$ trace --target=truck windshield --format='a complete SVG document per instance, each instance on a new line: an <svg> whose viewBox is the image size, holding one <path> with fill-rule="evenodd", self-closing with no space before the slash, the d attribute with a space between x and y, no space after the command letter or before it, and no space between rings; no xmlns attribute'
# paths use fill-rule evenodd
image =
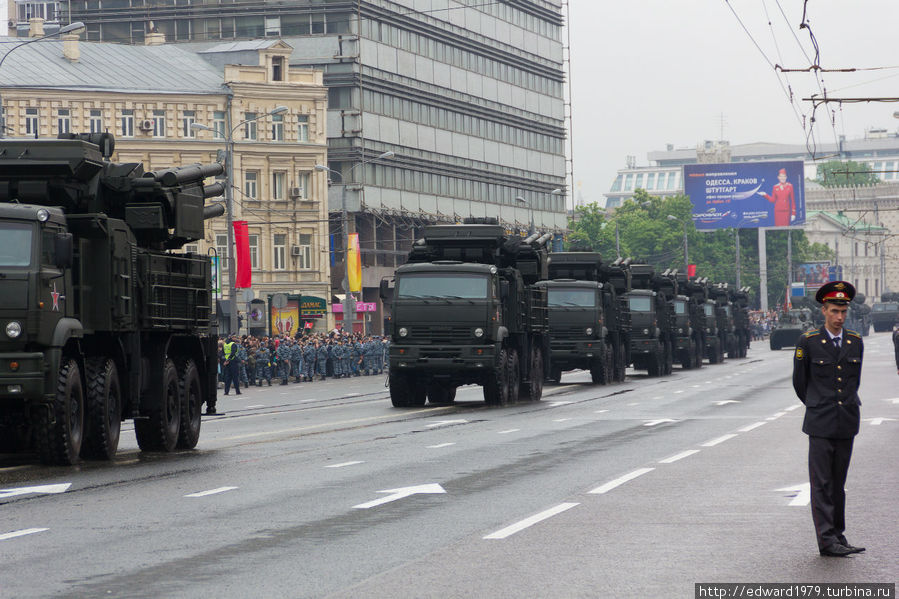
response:
<svg viewBox="0 0 899 599"><path fill-rule="evenodd" d="M676 314L685 314L686 312L686 302L680 301L676 301L674 304Z"/></svg>
<svg viewBox="0 0 899 599"><path fill-rule="evenodd" d="M33 228L31 224L21 223L0 222L0 267L26 267L31 264Z"/></svg>
<svg viewBox="0 0 899 599"><path fill-rule="evenodd" d="M630 297L629 300L629 306L631 311L640 312L647 312L651 311L651 298L647 297Z"/></svg>
<svg viewBox="0 0 899 599"><path fill-rule="evenodd" d="M550 288L548 295L548 304L550 307L561 306L594 307L596 303L595 299L596 297L595 291L590 289L564 289Z"/></svg>
<svg viewBox="0 0 899 599"><path fill-rule="evenodd" d="M704 311L706 316L714 316L714 306L713 306L709 304L705 304L704 307Z"/></svg>
<svg viewBox="0 0 899 599"><path fill-rule="evenodd" d="M895 311L899 310L899 304L874 304L873 311L877 312L886 311Z"/></svg>
<svg viewBox="0 0 899 599"><path fill-rule="evenodd" d="M425 274L407 274L400 277L396 286L398 298L437 298L460 299L486 299L488 295L488 277L484 276L464 274L445 274L427 273Z"/></svg>

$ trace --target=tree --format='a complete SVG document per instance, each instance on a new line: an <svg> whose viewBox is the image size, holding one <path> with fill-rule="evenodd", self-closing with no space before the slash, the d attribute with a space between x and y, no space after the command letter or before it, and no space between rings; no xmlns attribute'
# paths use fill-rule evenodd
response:
<svg viewBox="0 0 899 599"><path fill-rule="evenodd" d="M816 182L825 187L838 187L862 185L870 185L879 182L878 176L872 172L868 165L850 160L846 161L832 160L818 164Z"/></svg>

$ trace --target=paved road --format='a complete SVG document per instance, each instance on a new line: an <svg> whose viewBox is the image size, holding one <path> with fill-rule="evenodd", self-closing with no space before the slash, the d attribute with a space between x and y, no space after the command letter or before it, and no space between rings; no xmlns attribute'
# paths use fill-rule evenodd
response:
<svg viewBox="0 0 899 599"><path fill-rule="evenodd" d="M758 342L746 358L658 379L633 374L625 383L602 387L589 385L587 373L566 374L561 385L547 388L543 402L486 409L478 388L462 389L454 406L401 410L391 408L381 376L255 389L219 400L225 415L205 419L199 450L168 455L139 453L132 432L126 432L116 462L55 469L30 465L21 457L1 456L0 476L0 597L472 597L692 596L694 582L895 582L899 571L897 442L899 438L899 388L888 334L867 337L863 389L863 423L847 485L849 541L869 547L866 553L843 561L818 557L802 486L806 481L806 438L800 431L802 410L790 387L790 351L772 352Z"/></svg>

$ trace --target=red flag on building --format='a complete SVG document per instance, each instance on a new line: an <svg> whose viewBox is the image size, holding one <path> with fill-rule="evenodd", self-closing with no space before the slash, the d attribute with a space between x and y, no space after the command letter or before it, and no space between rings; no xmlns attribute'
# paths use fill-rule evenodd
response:
<svg viewBox="0 0 899 599"><path fill-rule="evenodd" d="M248 221L233 221L235 246L236 264L235 288L248 288L252 287L251 266L248 229Z"/></svg>
<svg viewBox="0 0 899 599"><path fill-rule="evenodd" d="M690 279L691 278L696 276L696 265L694 264L688 264L687 267L687 275Z"/></svg>

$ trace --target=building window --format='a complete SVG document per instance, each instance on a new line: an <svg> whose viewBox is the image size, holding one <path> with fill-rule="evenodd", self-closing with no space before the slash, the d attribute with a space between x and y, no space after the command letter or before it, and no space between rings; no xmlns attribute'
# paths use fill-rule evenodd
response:
<svg viewBox="0 0 899 599"><path fill-rule="evenodd" d="M284 81L284 57L277 56L272 58L272 81Z"/></svg>
<svg viewBox="0 0 899 599"><path fill-rule="evenodd" d="M103 127L102 110L96 109L91 109L89 112L89 123L90 133L102 133Z"/></svg>
<svg viewBox="0 0 899 599"><path fill-rule="evenodd" d="M38 137L39 121L38 112L38 108L27 108L25 112L25 131L26 135L31 136Z"/></svg>
<svg viewBox="0 0 899 599"><path fill-rule="evenodd" d="M285 188L286 173L281 171L274 171L272 174L272 187L271 192L272 200L284 200L285 198L284 194Z"/></svg>
<svg viewBox="0 0 899 599"><path fill-rule="evenodd" d="M273 270L286 270L286 234L273 234Z"/></svg>
<svg viewBox="0 0 899 599"><path fill-rule="evenodd" d="M265 17L265 35L268 37L277 37L281 36L281 17Z"/></svg>
<svg viewBox="0 0 899 599"><path fill-rule="evenodd" d="M309 117L306 115L298 115L298 142L303 143L309 142Z"/></svg>
<svg viewBox="0 0 899 599"><path fill-rule="evenodd" d="M218 257L222 260L226 260L228 256L228 252L227 251L228 247L227 234L216 234L215 238L216 240L216 250Z"/></svg>
<svg viewBox="0 0 899 599"><path fill-rule="evenodd" d="M165 137L166 127L165 110L153 110L153 137L161 138Z"/></svg>
<svg viewBox="0 0 899 599"><path fill-rule="evenodd" d="M655 180L656 173L649 173L648 175L647 173L646 187L644 187L648 190L650 190L654 188Z"/></svg>
<svg viewBox="0 0 899 599"><path fill-rule="evenodd" d="M122 137L134 137L134 109L123 109L121 119L121 133Z"/></svg>
<svg viewBox="0 0 899 599"><path fill-rule="evenodd" d="M312 234L299 234L299 241L298 268L307 270L312 268L312 263L311 259L312 253Z"/></svg>
<svg viewBox="0 0 899 599"><path fill-rule="evenodd" d="M224 139L226 138L226 128L225 111L214 111L213 116L213 133L214 137Z"/></svg>
<svg viewBox="0 0 899 599"><path fill-rule="evenodd" d="M247 199L252 200L258 200L258 172L254 171L247 171L244 176L245 182L245 186L244 193Z"/></svg>
<svg viewBox="0 0 899 599"><path fill-rule="evenodd" d="M284 119L282 114L271 115L272 121L272 141L284 141Z"/></svg>
<svg viewBox="0 0 899 599"><path fill-rule="evenodd" d="M631 191L633 188L633 176L635 176L631 173L632 174L627 174L625 178L625 183L624 190L627 191Z"/></svg>
<svg viewBox="0 0 899 599"><path fill-rule="evenodd" d="M199 252L199 248L198 244L187 244L183 246L183 250L185 253L189 253L196 254Z"/></svg>
<svg viewBox="0 0 899 599"><path fill-rule="evenodd" d="M196 131L191 127L196 121L196 112L191 110L192 111L185 110L182 114L182 137L191 138L196 138Z"/></svg>
<svg viewBox="0 0 899 599"><path fill-rule="evenodd" d="M71 118L69 109L58 109L58 133L69 133L71 130Z"/></svg>
<svg viewBox="0 0 899 599"><path fill-rule="evenodd" d="M250 253L251 269L259 269L259 234L249 234L248 236Z"/></svg>
<svg viewBox="0 0 899 599"><path fill-rule="evenodd" d="M258 115L254 112L246 112L244 115L244 120L246 121L244 129L245 139L250 140L257 140L258 136L257 129L257 121Z"/></svg>
<svg viewBox="0 0 899 599"><path fill-rule="evenodd" d="M677 178L677 172L670 172L668 175L668 179L667 190L673 190L676 188Z"/></svg>
<svg viewBox="0 0 899 599"><path fill-rule="evenodd" d="M308 199L310 175L308 172L300 172L297 176L297 184L294 195L299 199Z"/></svg>
<svg viewBox="0 0 899 599"><path fill-rule="evenodd" d="M643 188L643 183L644 175L643 173L639 173L636 177L635 188Z"/></svg>

